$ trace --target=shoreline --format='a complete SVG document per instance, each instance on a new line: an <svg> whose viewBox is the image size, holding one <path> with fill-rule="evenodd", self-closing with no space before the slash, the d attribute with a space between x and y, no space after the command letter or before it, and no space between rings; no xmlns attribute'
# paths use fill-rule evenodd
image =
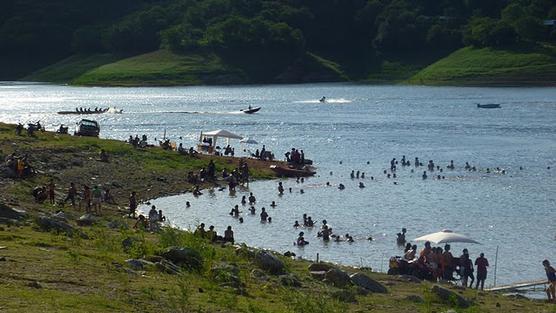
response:
<svg viewBox="0 0 556 313"><path fill-rule="evenodd" d="M15 150L19 154L30 153L30 164L39 171L37 175L22 179L0 178L0 204L27 210L28 218L6 226L0 225L0 256L7 261L8 267L0 267L1 296L19 300L17 308L56 308L49 295L55 295L58 300L74 299L81 309L92 311L122 311L127 306L135 310L167 306L170 310L186 298L174 296L174 287L179 285L181 276L164 273L145 265L140 269L130 268L127 258L154 259L161 247L178 244L196 248L209 265L204 271L186 273L189 305L207 306L210 302L209 310L245 311L236 307L226 307L229 295L252 300L252 305L274 312L295 311L288 304L293 297L303 296L311 303L337 309L329 312L350 312L373 307L382 312L414 311L427 306L441 311L455 306L449 302L422 293L433 285L427 282L414 283L401 278L363 270L362 271L388 288L387 294L367 292L351 287L341 287L323 282L307 271L308 261L279 257L285 264L291 280L268 273L264 282L250 274L258 269L250 248L240 248L208 244L190 233L169 229L159 233L137 232L129 228L133 222L121 216L129 190L136 190L141 198L152 199L182 193L183 188L192 187L183 182L185 172L204 166L210 158L188 158L156 147L138 151L124 142L114 140L57 135L50 132L38 133L36 138L15 135L14 125L0 124L0 147L4 156ZM65 189L71 180L78 183L109 182L113 189L117 204L104 207L96 226L91 227L71 226L86 236L82 239L36 230L32 220L41 214L54 214L60 207L56 205L35 203L30 192L36 185L47 183L52 176L56 181L56 199L63 199ZM505 298L490 293L453 289L455 293L470 299L476 307L493 309L500 303L510 309L513 303L519 303L518 308L544 306L540 301ZM238 275L240 285L224 286L213 276L214 267L222 263L232 267L235 263L243 275ZM251 169L256 180L274 177L271 173L255 163ZM62 209L71 225L84 211L66 206ZM136 238L141 243L129 252L122 250L120 242L126 238ZM277 291L277 303L269 304L262 286L269 286ZM102 147L111 155L110 163L97 162L96 157ZM234 166L238 159L216 158L217 166ZM118 221L127 226L116 229L99 225ZM338 264L338 268L347 272L362 272L357 268ZM146 285L157 293L156 302L151 294L141 292ZM76 308L67 304L68 312ZM131 304L124 300L130 298L135 302ZM472 301L480 295L481 302ZM8 300L8 311L13 307ZM91 294L99 294L103 300Z"/></svg>

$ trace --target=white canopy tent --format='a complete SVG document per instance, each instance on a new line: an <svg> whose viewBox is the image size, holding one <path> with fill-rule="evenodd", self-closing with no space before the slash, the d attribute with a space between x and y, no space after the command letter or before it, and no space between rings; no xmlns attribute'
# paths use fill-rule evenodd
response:
<svg viewBox="0 0 556 313"><path fill-rule="evenodd" d="M444 229L442 231L422 236L413 240L416 241L428 241L432 242L436 244L456 242L471 243L479 244L480 243L464 235L456 233L450 230Z"/></svg>
<svg viewBox="0 0 556 313"><path fill-rule="evenodd" d="M216 142L218 138L226 138L229 143L229 139L242 139L243 137L239 135L230 132L226 130L218 129L220 130L216 130L208 132L201 132L200 138L200 142L202 142L203 138L207 138L208 137L212 138L212 146L216 146Z"/></svg>

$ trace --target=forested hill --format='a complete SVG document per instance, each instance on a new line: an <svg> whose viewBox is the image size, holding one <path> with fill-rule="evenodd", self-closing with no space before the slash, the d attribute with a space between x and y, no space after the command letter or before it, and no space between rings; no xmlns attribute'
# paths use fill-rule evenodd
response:
<svg viewBox="0 0 556 313"><path fill-rule="evenodd" d="M482 51L501 50L525 54L542 54L549 67L554 64L554 44L556 40L556 25L545 25L556 18L556 2L548 0L249 0L1 0L0 5L0 79L20 79L26 77L97 84L113 79L125 85L127 77L134 78L139 85L145 76L153 85L160 79L165 84L196 83L257 82L339 80L385 80L408 79L425 67L465 46L472 46ZM169 73L156 70L165 64ZM48 65L52 66L32 75L28 75Z"/></svg>

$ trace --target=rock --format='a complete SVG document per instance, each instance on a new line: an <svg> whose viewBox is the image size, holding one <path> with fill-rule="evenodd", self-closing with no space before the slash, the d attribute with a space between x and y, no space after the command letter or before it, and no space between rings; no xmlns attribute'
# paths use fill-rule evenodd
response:
<svg viewBox="0 0 556 313"><path fill-rule="evenodd" d="M210 275L213 280L222 284L225 286L229 286L235 288L240 288L242 284L239 275L240 271L239 267L235 264L224 263L220 263L211 267L210 271Z"/></svg>
<svg viewBox="0 0 556 313"><path fill-rule="evenodd" d="M284 256L287 257L295 257L296 255L294 252L288 251L284 253Z"/></svg>
<svg viewBox="0 0 556 313"><path fill-rule="evenodd" d="M17 220L8 218L0 217L0 224L4 224L8 226L13 226L11 225L19 226L20 224L21 223Z"/></svg>
<svg viewBox="0 0 556 313"><path fill-rule="evenodd" d="M0 217L8 219L19 220L25 219L28 213L24 210L13 208L11 208L2 203L0 203Z"/></svg>
<svg viewBox="0 0 556 313"><path fill-rule="evenodd" d="M149 261L141 259L129 259L125 261L133 270L142 270L153 269L155 266L155 264Z"/></svg>
<svg viewBox="0 0 556 313"><path fill-rule="evenodd" d="M160 261L164 260L164 258L160 256L151 255L153 256L149 256L145 257L145 261L146 260L153 263L162 262Z"/></svg>
<svg viewBox="0 0 556 313"><path fill-rule="evenodd" d="M3 261L1 262L6 261L6 258L4 257L0 257L0 261Z"/></svg>
<svg viewBox="0 0 556 313"><path fill-rule="evenodd" d="M80 159L76 159L78 158L74 159L71 162L71 163L73 166L77 166L82 167L83 165L83 161Z"/></svg>
<svg viewBox="0 0 556 313"><path fill-rule="evenodd" d="M348 290L336 290L336 291L332 293L332 297L340 301L348 303L352 303L357 302L356 298L354 293Z"/></svg>
<svg viewBox="0 0 556 313"><path fill-rule="evenodd" d="M451 302L455 301L455 304L462 308L466 308L470 306L470 301L468 300L458 293L457 293L439 285L434 285L432 288L432 292L435 294L444 301L447 302Z"/></svg>
<svg viewBox="0 0 556 313"><path fill-rule="evenodd" d="M122 221L120 220L112 220L107 223L106 226L111 229L128 229L128 225Z"/></svg>
<svg viewBox="0 0 556 313"><path fill-rule="evenodd" d="M422 281L418 278L412 275L400 275L397 277L401 280L409 282L417 283L421 283Z"/></svg>
<svg viewBox="0 0 556 313"><path fill-rule="evenodd" d="M77 224L80 226L90 226L94 224L97 220L97 218L93 215L88 213L84 215L83 215L77 220Z"/></svg>
<svg viewBox="0 0 556 313"><path fill-rule="evenodd" d="M310 274L312 278L321 281L325 279L325 277L326 271L311 271Z"/></svg>
<svg viewBox="0 0 556 313"><path fill-rule="evenodd" d="M203 261L201 255L197 251L190 248L184 247L171 247L161 254L161 256L179 266L184 267L190 270L200 270L203 265Z"/></svg>
<svg viewBox="0 0 556 313"><path fill-rule="evenodd" d="M338 269L332 268L325 273L325 277L324 281L325 281L332 284L337 287L341 288L345 287L351 283L350 277L347 273L343 271Z"/></svg>
<svg viewBox="0 0 556 313"><path fill-rule="evenodd" d="M408 301L416 303L423 303L424 301L424 300L421 296L417 295L408 295L405 299Z"/></svg>
<svg viewBox="0 0 556 313"><path fill-rule="evenodd" d="M287 275L283 275L279 276L280 280L280 281L283 286L294 287L298 288L302 286L301 282L295 275L291 274L285 274Z"/></svg>
<svg viewBox="0 0 556 313"><path fill-rule="evenodd" d="M170 274L179 274L180 272L180 267L179 267L170 261L163 259L162 261L155 263L155 266L161 271Z"/></svg>
<svg viewBox="0 0 556 313"><path fill-rule="evenodd" d="M255 261L258 266L262 269L272 274L278 275L285 273L285 266L283 262L275 256L271 254L271 253L267 251L261 250L256 253L255 257Z"/></svg>
<svg viewBox="0 0 556 313"><path fill-rule="evenodd" d="M130 251L131 248L136 240L137 239L130 237L128 237L123 240L122 241L122 247L123 249L126 253Z"/></svg>
<svg viewBox="0 0 556 313"><path fill-rule="evenodd" d="M39 289L43 288L41 284L40 283L36 281L32 281L27 284L28 287Z"/></svg>
<svg viewBox="0 0 556 313"><path fill-rule="evenodd" d="M268 280L268 276L262 270L258 269L254 269L250 272L250 276L255 279L262 281L266 281Z"/></svg>
<svg viewBox="0 0 556 313"><path fill-rule="evenodd" d="M244 244L240 244L242 245L234 245L236 255L245 257L249 259L254 259L256 255L256 251L253 249L249 247Z"/></svg>
<svg viewBox="0 0 556 313"><path fill-rule="evenodd" d="M371 278L363 273L355 273L350 276L351 282L356 285L360 287L364 288L374 293L387 293L387 289L385 286Z"/></svg>
<svg viewBox="0 0 556 313"><path fill-rule="evenodd" d="M313 263L309 265L308 270L311 272L318 272L323 271L325 272L335 267L331 265L326 263Z"/></svg>
<svg viewBox="0 0 556 313"><path fill-rule="evenodd" d="M64 220L54 217L43 216L38 217L36 221L37 225L39 226L41 230L46 231L55 231L59 233L64 233L69 236L73 236L75 232L74 228Z"/></svg>

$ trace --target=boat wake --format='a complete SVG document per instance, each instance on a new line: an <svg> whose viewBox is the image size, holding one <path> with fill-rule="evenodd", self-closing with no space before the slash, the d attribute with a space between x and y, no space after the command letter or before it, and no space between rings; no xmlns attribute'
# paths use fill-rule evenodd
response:
<svg viewBox="0 0 556 313"><path fill-rule="evenodd" d="M327 104L325 103L337 104L341 104L350 103L353 101L343 98L334 98L328 99L328 98L324 101L326 102L321 102L321 101L317 99L313 100L306 100L294 101L294 103L316 104L321 104L319 103Z"/></svg>

